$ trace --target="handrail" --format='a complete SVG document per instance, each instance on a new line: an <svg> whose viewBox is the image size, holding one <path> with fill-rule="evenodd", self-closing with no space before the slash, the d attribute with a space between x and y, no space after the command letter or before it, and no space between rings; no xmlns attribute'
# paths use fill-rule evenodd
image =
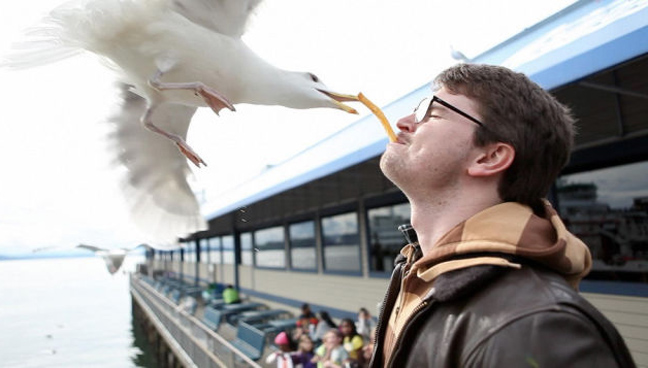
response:
<svg viewBox="0 0 648 368"><path fill-rule="evenodd" d="M132 295L135 297L158 331L167 342L169 347L182 362L183 366L192 368L197 367L196 365L186 352L177 342L171 334L165 327L163 322L158 318L153 310L149 306L143 295L142 296L138 290L132 290Z"/></svg>
<svg viewBox="0 0 648 368"><path fill-rule="evenodd" d="M131 275L131 289L139 294L147 304L157 308L151 308L157 317L161 316L156 311L163 315L165 320L174 325L176 332L185 336L171 336L176 340L180 338L187 346L182 346L194 362L197 356L203 360L207 358L211 361L198 365L201 366L208 365L228 368L237 366L257 368L263 368L237 349L223 337L206 326L200 320L181 309L159 293L154 287L144 282L134 275ZM194 336L199 334L202 339ZM222 360L227 360L228 365ZM224 356L218 356L219 352Z"/></svg>

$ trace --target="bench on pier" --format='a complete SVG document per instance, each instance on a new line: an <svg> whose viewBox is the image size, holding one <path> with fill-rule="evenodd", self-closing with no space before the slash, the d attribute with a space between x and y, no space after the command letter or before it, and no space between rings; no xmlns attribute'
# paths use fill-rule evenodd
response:
<svg viewBox="0 0 648 368"><path fill-rule="evenodd" d="M271 325L278 331L286 331L294 329L296 327L298 319L296 318L291 318L289 319L283 319L271 320L267 323Z"/></svg>
<svg viewBox="0 0 648 368"><path fill-rule="evenodd" d="M261 358L263 354L266 339L265 332L245 322L241 321L238 325L236 339L230 343L237 349L252 360L257 360Z"/></svg>
<svg viewBox="0 0 648 368"><path fill-rule="evenodd" d="M204 312L203 316L202 321L207 327L214 331L218 330L221 320L222 315L220 311L208 306L204 308Z"/></svg>
<svg viewBox="0 0 648 368"><path fill-rule="evenodd" d="M222 315L226 322L233 326L236 326L239 317L241 313L248 311L267 309L268 307L262 303L254 302L247 302L249 303L244 303L226 304L220 308Z"/></svg>
<svg viewBox="0 0 648 368"><path fill-rule="evenodd" d="M184 295L190 296L194 298L197 298L201 296L203 289L200 287L194 286L192 287L185 287L183 291L184 291Z"/></svg>
<svg viewBox="0 0 648 368"><path fill-rule="evenodd" d="M286 319L292 317L291 313L285 310L281 309L275 309L271 310L259 310L247 311L240 314L238 320L254 325L259 324L266 324L272 320Z"/></svg>
<svg viewBox="0 0 648 368"><path fill-rule="evenodd" d="M184 310L187 314L194 315L197 309L198 304L197 300L193 297L189 296L184 296L186 297L181 298L180 302L178 305L178 309Z"/></svg>
<svg viewBox="0 0 648 368"><path fill-rule="evenodd" d="M174 304L179 304L182 294L180 290L176 289L174 289L170 292L169 297Z"/></svg>

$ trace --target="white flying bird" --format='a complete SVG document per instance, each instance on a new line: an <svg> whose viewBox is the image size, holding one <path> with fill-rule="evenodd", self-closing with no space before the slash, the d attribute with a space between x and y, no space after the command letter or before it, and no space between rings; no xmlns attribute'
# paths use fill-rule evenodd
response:
<svg viewBox="0 0 648 368"><path fill-rule="evenodd" d="M190 172L187 162L169 142L173 142L182 154L198 167L205 162L185 141L190 121L197 107L209 107L218 114L223 107L234 111L234 105L240 103L284 106L298 109L319 108L334 108L355 114L354 109L342 102L358 100L355 96L338 94L330 90L312 73L286 71L269 64L254 53L241 39L251 14L261 0L88 0L67 3L53 10L42 24L28 33L29 38L4 62L5 66L17 68L42 65L87 51L104 57L119 74L119 83L123 100L121 111L110 119L117 125L112 138L117 161L127 167L125 191L136 223L151 237L153 247L164 248L165 242L175 248L177 237L207 229L207 224L200 214L199 205L187 182L187 176ZM142 126L155 133L145 132Z"/></svg>
<svg viewBox="0 0 648 368"><path fill-rule="evenodd" d="M120 268L124 260L128 253L132 251L141 246L147 246L149 245L142 244L130 249L125 248L111 249L106 249L84 244L80 244L76 247L79 248L86 249L94 252L96 256L102 257L104 261L109 272L112 274L116 273Z"/></svg>

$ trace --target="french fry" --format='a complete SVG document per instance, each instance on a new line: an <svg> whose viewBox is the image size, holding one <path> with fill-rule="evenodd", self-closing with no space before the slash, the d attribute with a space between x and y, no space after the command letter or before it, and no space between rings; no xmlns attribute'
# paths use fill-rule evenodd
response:
<svg viewBox="0 0 648 368"><path fill-rule="evenodd" d="M390 124L381 109L364 96L361 92L357 96L359 101L369 108L372 112L378 118L386 132L391 142L397 142L397 137Z"/></svg>

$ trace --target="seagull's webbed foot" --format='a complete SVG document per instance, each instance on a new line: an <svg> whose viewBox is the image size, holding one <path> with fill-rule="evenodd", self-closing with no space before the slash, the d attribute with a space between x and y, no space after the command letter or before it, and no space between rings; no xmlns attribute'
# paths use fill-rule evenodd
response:
<svg viewBox="0 0 648 368"><path fill-rule="evenodd" d="M232 111L236 111L234 107L225 97L215 90L199 82L196 82L198 85L195 90L197 95L200 95L211 109L219 116L219 111L223 108L227 108Z"/></svg>
<svg viewBox="0 0 648 368"><path fill-rule="evenodd" d="M181 153L195 165L199 168L202 163L202 165L207 166L207 165L201 157L183 140L179 141L181 142L175 142L177 146Z"/></svg>
<svg viewBox="0 0 648 368"><path fill-rule="evenodd" d="M181 136L166 131L155 125L152 120L152 115L157 105L150 105L147 109L142 118L142 122L145 127L151 131L159 134L173 141L177 146L181 153L195 165L199 168L201 164L207 166L203 159L191 148Z"/></svg>
<svg viewBox="0 0 648 368"><path fill-rule="evenodd" d="M196 95L202 97L208 106L218 115L221 109L226 108L230 109L231 111L235 111L234 107L228 99L217 91L201 82L171 83L161 82L160 79L164 73L158 70L154 76L148 82L150 86L160 91L169 90L193 90Z"/></svg>

